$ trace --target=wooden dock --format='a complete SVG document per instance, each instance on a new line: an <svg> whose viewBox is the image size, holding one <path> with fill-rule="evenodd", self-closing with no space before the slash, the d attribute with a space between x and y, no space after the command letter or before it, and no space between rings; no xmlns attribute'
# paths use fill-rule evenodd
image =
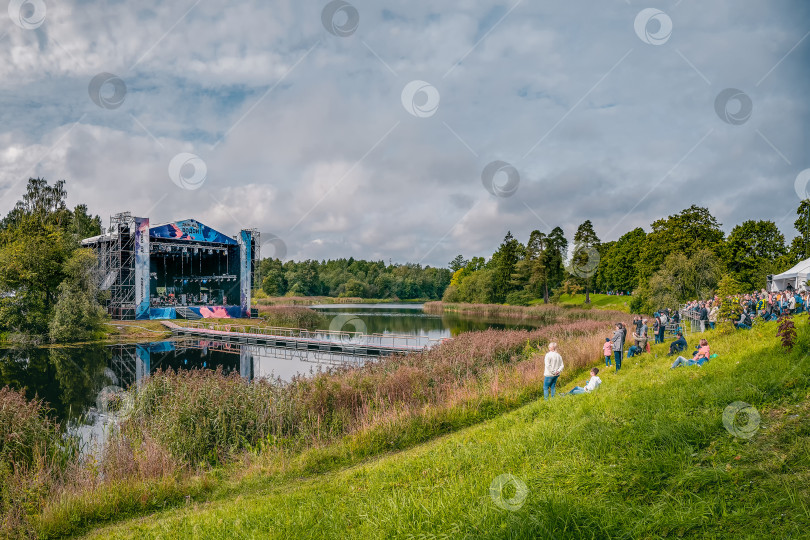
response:
<svg viewBox="0 0 810 540"><path fill-rule="evenodd" d="M419 352L445 340L414 336L408 336L389 334L368 334L319 330L296 329L213 323L202 321L187 321L182 324L178 324L172 321L161 321L173 334L242 344L257 345L362 356L382 356Z"/></svg>

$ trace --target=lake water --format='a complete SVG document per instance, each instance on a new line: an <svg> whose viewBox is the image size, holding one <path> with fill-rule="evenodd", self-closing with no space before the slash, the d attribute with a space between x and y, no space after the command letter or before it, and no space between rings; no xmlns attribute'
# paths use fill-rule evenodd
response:
<svg viewBox="0 0 810 540"><path fill-rule="evenodd" d="M463 332L483 330L490 328L501 329L515 328L526 329L532 327L503 320L496 320L450 314L437 315L424 313L421 304L384 304L335 304L315 305L310 307L328 317L330 329L354 331L353 322L359 324L364 332L370 334L395 334L426 337L432 339L450 338Z"/></svg>
<svg viewBox="0 0 810 540"><path fill-rule="evenodd" d="M370 358L254 345L229 344L210 340L183 338L158 342L131 344L101 344L59 347L0 348L0 387L7 385L17 389L24 388L29 398L36 396L46 401L58 420L82 419L84 426L97 423L96 415L106 393L127 388L159 369L221 369L226 373L236 372L246 378L264 377L288 380L297 375L306 375L339 364L361 364ZM414 336L435 340L453 337L463 332L491 328L528 328L508 322L452 315L432 315L423 313L421 304L333 304L312 307L324 314L331 329L349 331L360 330L367 334L392 334Z"/></svg>

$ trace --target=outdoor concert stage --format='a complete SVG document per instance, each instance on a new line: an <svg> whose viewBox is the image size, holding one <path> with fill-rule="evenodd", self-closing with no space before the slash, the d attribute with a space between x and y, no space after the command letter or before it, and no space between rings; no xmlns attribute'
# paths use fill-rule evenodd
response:
<svg viewBox="0 0 810 540"><path fill-rule="evenodd" d="M259 233L246 228L233 238L192 219L160 224L150 228L149 218L133 217L127 211L111 217L110 227L104 234L83 240L81 245L95 250L98 257L100 289L109 291L108 312L113 318L121 320L227 318L251 317L251 291L254 273L259 257Z"/></svg>

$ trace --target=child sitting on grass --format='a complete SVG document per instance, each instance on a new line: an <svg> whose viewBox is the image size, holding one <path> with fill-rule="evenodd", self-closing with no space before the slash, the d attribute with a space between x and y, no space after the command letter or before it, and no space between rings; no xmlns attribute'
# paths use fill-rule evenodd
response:
<svg viewBox="0 0 810 540"><path fill-rule="evenodd" d="M611 340L608 336L605 339L605 343L603 346L603 353L605 357L605 361L606 367L611 367L611 358L613 354L613 348Z"/></svg>
<svg viewBox="0 0 810 540"><path fill-rule="evenodd" d="M579 386L574 387L572 390L564 395L576 395L585 393L589 393L593 391L598 388L602 381L598 376L599 370L598 368L594 368L590 371L591 377L587 382L584 388Z"/></svg>
<svg viewBox="0 0 810 540"><path fill-rule="evenodd" d="M710 356L710 348L706 339L701 339L699 347L692 359L687 359L680 355L672 364L671 369L681 366L681 365L686 366L696 365L700 366L706 362L707 362Z"/></svg>

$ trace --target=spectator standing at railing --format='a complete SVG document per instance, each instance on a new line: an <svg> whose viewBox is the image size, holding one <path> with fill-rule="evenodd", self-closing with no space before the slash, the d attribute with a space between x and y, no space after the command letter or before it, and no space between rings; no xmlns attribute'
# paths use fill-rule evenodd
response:
<svg viewBox="0 0 810 540"><path fill-rule="evenodd" d="M719 303L715 302L711 307L708 317L709 325L710 329L714 329L716 325L719 313Z"/></svg>

